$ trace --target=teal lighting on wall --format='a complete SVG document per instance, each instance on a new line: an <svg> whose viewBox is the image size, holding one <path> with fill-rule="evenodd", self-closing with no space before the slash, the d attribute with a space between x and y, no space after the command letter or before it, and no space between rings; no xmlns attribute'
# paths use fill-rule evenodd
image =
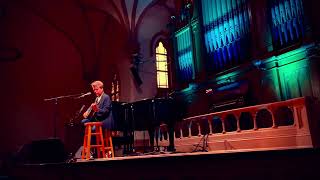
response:
<svg viewBox="0 0 320 180"><path fill-rule="evenodd" d="M211 70L216 71L220 71L226 68L239 64L243 61L249 56L250 50L250 10L248 7L248 0L201 0L202 8L205 45L209 59L207 65Z"/></svg>
<svg viewBox="0 0 320 180"><path fill-rule="evenodd" d="M263 82L269 82L263 87L271 87L277 96L279 100L285 100L298 97L305 96L313 96L310 75L311 73L310 60L308 56L308 52L314 47L314 44L309 44L301 47L276 56L271 57L262 61L266 67L265 73L267 74L266 79L270 79L270 81L266 80Z"/></svg>
<svg viewBox="0 0 320 180"><path fill-rule="evenodd" d="M182 80L186 82L187 82L193 79L194 73L194 67L193 60L192 47L190 27L189 29L188 27L183 29L176 34L177 44L177 49L179 68L179 72L181 79Z"/></svg>
<svg viewBox="0 0 320 180"><path fill-rule="evenodd" d="M285 47L296 42L304 36L304 23L303 18L304 14L303 9L303 5L301 0L269 0L269 4L271 13L270 12L272 23L272 33L274 48L279 49Z"/></svg>

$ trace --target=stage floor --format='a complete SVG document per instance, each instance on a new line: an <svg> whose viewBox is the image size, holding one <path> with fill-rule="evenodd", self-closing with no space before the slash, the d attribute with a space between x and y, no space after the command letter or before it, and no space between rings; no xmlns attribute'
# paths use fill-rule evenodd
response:
<svg viewBox="0 0 320 180"><path fill-rule="evenodd" d="M187 179L247 179L291 179L320 179L320 177L318 165L320 161L320 149L307 148L305 149L270 149L258 150L249 149L245 151L232 150L209 152L199 152L187 153L183 152L167 153L140 154L136 156L132 156L87 160L78 160L75 162L28 164L18 165L9 169L8 174L9 178L16 179L44 179L48 180L59 179L69 180L74 179L90 179L94 178L105 179L110 179L151 180L170 179L174 180Z"/></svg>
<svg viewBox="0 0 320 180"><path fill-rule="evenodd" d="M262 151L260 152L267 151L279 151L284 150L282 151L291 150L287 148L269 148L251 149L231 150L219 150L207 152L206 151L186 152L159 152L139 153L132 153L131 155L127 155L119 157L109 158L97 158L88 160L82 159L76 159L76 163L92 162L99 161L118 161L138 159L155 158L175 157L184 156L196 156L209 155L228 154L232 153L253 152L257 152ZM292 151L293 150L304 149L306 148L291 148Z"/></svg>

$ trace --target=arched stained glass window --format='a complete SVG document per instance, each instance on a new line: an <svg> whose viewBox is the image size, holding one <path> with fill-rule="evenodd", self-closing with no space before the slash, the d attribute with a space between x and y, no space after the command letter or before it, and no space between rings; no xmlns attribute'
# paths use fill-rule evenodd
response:
<svg viewBox="0 0 320 180"><path fill-rule="evenodd" d="M156 48L156 59L157 77L157 87L160 88L169 88L168 77L168 63L167 59L168 57L166 48L164 47L162 42L159 42L158 46Z"/></svg>
<svg viewBox="0 0 320 180"><path fill-rule="evenodd" d="M112 101L119 101L120 99L120 93L119 80L116 73L115 75L114 73L114 76L112 82L111 95Z"/></svg>

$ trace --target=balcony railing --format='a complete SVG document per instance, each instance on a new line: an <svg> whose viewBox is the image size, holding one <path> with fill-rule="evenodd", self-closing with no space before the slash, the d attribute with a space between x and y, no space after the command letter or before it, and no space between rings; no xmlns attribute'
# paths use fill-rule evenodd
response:
<svg viewBox="0 0 320 180"><path fill-rule="evenodd" d="M247 149L270 148L285 148L308 147L313 147L309 126L309 120L306 107L306 98L302 97L285 101L259 105L206 114L187 118L182 121L177 123L175 127L175 145L178 150L189 151L196 145L205 140L209 151L216 150L224 150L228 149L227 145L233 149ZM160 138L160 146L166 146L168 143L168 134L166 125L162 125L159 130Z"/></svg>

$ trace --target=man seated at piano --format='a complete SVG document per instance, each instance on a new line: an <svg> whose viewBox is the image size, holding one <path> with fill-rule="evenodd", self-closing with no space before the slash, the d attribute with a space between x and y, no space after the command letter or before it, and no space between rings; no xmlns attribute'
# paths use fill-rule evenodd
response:
<svg viewBox="0 0 320 180"><path fill-rule="evenodd" d="M112 102L109 96L104 92L103 85L104 87L103 82L97 80L97 81L92 82L91 85L92 89L96 96L95 101L90 106L83 114L84 119L81 121L82 123L91 122L95 122L99 121L103 123L103 125L102 125L104 129L112 129L114 124L113 120L112 111ZM96 130L94 126L92 130Z"/></svg>

